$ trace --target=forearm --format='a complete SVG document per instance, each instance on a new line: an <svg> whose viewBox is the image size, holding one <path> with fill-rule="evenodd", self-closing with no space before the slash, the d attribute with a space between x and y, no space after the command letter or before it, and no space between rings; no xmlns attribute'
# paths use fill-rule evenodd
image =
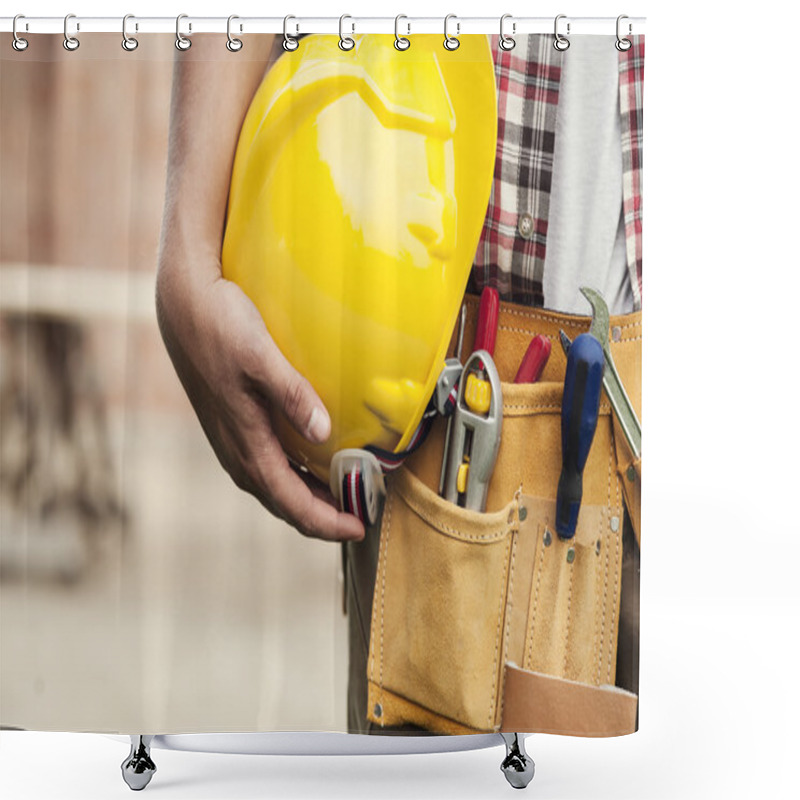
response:
<svg viewBox="0 0 800 800"><path fill-rule="evenodd" d="M166 348L214 452L237 486L254 495L268 509L308 535L328 539L361 539L365 529L355 517L338 512L326 486L293 472L273 427L272 414L279 414L312 443L320 444L330 436L330 417L308 380L299 374L275 345L256 306L236 284L221 279L220 259L230 178L239 133L247 108L275 51L275 37L248 37L244 53L228 53L222 37L198 37L189 51L176 57L171 113L166 196L156 291L158 322Z"/></svg>
<svg viewBox="0 0 800 800"><path fill-rule="evenodd" d="M233 159L240 129L248 107L268 65L276 38L267 35L249 38L244 52L230 53L224 45L225 38L216 36L197 37L188 51L177 56L174 68L170 123L166 194L162 231L160 269L194 269L193 256L206 267L219 257L224 229L226 204Z"/></svg>

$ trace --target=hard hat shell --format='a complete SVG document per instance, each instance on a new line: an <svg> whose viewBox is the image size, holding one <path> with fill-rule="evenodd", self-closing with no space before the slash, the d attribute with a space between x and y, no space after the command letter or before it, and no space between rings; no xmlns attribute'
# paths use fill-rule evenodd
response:
<svg viewBox="0 0 800 800"><path fill-rule="evenodd" d="M416 35L409 50L398 53L391 35L356 35L354 49L342 51L335 36L313 35L300 40L298 50L282 55L269 70L252 101L241 130L233 168L222 257L223 277L237 283L260 311L270 335L294 367L309 380L330 413L333 432L326 444L311 445L282 418L272 420L287 455L327 482L331 456L340 449L373 446L399 453L416 430L433 392L462 299L487 208L494 166L497 121L495 77L487 36L463 36L458 50L445 51L439 36Z"/></svg>

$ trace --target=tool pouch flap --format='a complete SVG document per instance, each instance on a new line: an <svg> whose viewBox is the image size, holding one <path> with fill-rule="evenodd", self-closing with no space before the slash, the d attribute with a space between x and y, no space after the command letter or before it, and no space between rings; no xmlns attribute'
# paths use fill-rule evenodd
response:
<svg viewBox="0 0 800 800"><path fill-rule="evenodd" d="M498 710L504 663L504 625L509 575L517 518L515 498L502 509L486 514L465 510L443 500L406 469L394 476L383 514L380 549L373 606L372 631L368 665L370 687L369 706L374 722L397 725L398 719L428 726L432 721L397 707L397 698L409 699L425 711L422 716L439 715L436 729L454 733L495 728L500 723ZM464 636L466 619L470 635Z"/></svg>

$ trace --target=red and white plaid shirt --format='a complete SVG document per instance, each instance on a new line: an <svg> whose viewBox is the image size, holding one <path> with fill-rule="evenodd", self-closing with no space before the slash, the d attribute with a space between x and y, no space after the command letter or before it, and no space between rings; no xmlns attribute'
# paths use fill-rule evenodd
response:
<svg viewBox="0 0 800 800"><path fill-rule="evenodd" d="M551 35L531 35L518 38L518 45L510 51L499 49L497 36L492 37L498 93L498 138L493 186L482 233L470 277L469 290L478 294L486 284L497 289L502 299L529 305L544 305L542 278L546 251L557 110L562 59L569 57L569 51L556 51ZM623 174L623 207L626 241L626 259L636 309L641 308L642 266L642 107L644 60L644 36L631 36L632 47L618 54ZM532 225L526 220L524 235L519 232L519 218L522 213L530 214Z"/></svg>

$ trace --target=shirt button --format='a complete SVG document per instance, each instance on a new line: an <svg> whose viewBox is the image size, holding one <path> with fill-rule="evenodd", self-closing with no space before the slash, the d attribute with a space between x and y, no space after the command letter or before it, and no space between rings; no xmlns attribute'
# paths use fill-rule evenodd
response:
<svg viewBox="0 0 800 800"><path fill-rule="evenodd" d="M534 227L532 215L525 213L520 216L518 222L518 231L521 237L525 239L531 239L533 235Z"/></svg>

